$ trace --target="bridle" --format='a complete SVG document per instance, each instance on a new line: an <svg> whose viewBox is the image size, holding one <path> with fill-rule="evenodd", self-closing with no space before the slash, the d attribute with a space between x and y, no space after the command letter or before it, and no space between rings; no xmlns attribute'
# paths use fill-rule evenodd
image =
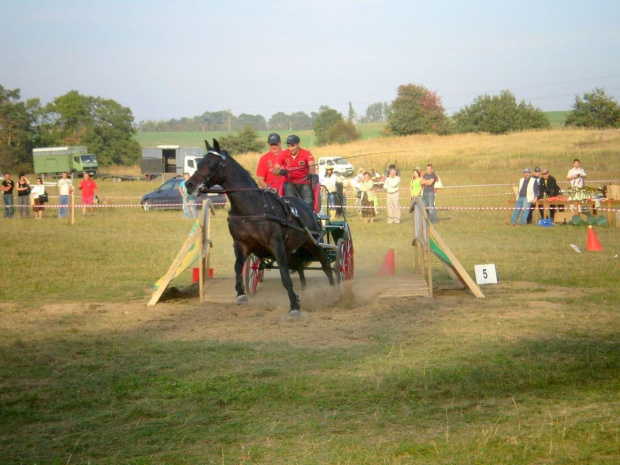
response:
<svg viewBox="0 0 620 465"><path fill-rule="evenodd" d="M212 173L208 176L204 176L200 171L196 171L200 178L202 178L202 182L197 187L197 191L204 193L208 192L208 186L211 181L225 165L224 160L225 160L225 156L213 150L209 150L205 156L210 154L218 157L219 159L216 167L212 170L210 165L209 167Z"/></svg>

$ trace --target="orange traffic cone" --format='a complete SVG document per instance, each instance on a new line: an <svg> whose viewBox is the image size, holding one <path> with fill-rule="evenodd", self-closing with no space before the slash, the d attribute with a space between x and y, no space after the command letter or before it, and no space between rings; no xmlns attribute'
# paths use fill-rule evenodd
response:
<svg viewBox="0 0 620 465"><path fill-rule="evenodd" d="M601 245L596 235L592 226L593 225L589 225L588 227L587 240L587 247L586 247L588 251L601 251L603 250Z"/></svg>
<svg viewBox="0 0 620 465"><path fill-rule="evenodd" d="M378 272L378 276L384 276L395 275L395 256L394 249L390 249L387 254L381 267Z"/></svg>

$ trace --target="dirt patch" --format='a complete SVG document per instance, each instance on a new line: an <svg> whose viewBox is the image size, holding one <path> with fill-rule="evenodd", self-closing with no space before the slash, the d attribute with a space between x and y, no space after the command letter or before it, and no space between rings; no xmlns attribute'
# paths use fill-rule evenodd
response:
<svg viewBox="0 0 620 465"><path fill-rule="evenodd" d="M561 298L571 299L583 294L582 289L539 286L534 283L506 283L485 289L486 299L477 299L467 292L450 290L436 291L434 300L423 297L380 299L371 298L360 303L349 287L342 293L336 293L328 286L319 286L300 294L303 309L301 318L288 317L288 303L284 291L254 299L243 305L234 304L234 289L228 303L200 303L196 289L187 289L167 294L166 299L153 307L146 307L146 301L119 303L84 302L61 304L50 304L24 310L12 304L0 304L0 315L4 332L15 339L24 341L44 335L53 337L63 333L84 334L118 334L135 331L148 333L159 339L169 341L210 340L226 342L275 342L313 348L346 347L359 344L373 344L383 335L406 332L410 335L434 325L458 331L463 318L478 321L484 326L490 318L497 324L503 320L528 321L542 318L557 318L561 313ZM522 301L524 289L533 291L533 298L525 305L516 305Z"/></svg>

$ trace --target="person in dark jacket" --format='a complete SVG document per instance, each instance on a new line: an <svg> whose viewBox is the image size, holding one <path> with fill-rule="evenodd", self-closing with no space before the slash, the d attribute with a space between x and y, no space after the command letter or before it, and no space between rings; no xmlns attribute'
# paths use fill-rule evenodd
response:
<svg viewBox="0 0 620 465"><path fill-rule="evenodd" d="M544 200L548 198L557 197L560 193L560 189L555 178L551 176L549 171L550 170L546 169L542 172L542 176L539 183L540 193L540 198ZM550 217L553 222L555 211L555 206L550 206ZM539 208L542 219L543 216L543 211L544 207L541 205Z"/></svg>

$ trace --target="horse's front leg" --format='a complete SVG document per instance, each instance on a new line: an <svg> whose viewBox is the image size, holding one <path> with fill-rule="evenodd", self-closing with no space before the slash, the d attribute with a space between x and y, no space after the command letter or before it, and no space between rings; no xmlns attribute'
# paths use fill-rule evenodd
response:
<svg viewBox="0 0 620 465"><path fill-rule="evenodd" d="M300 316L300 303L298 298L293 289L293 283L290 274L284 242L281 236L279 236L271 241L271 246L273 255L277 262L280 272L283 285L287 290L290 302L289 316Z"/></svg>
<svg viewBox="0 0 620 465"><path fill-rule="evenodd" d="M245 292L244 284L242 275L243 269L247 256L243 251L241 247L234 243L234 250L236 259L234 267L235 273L235 289L237 293L236 302L238 304L246 303L249 299Z"/></svg>

